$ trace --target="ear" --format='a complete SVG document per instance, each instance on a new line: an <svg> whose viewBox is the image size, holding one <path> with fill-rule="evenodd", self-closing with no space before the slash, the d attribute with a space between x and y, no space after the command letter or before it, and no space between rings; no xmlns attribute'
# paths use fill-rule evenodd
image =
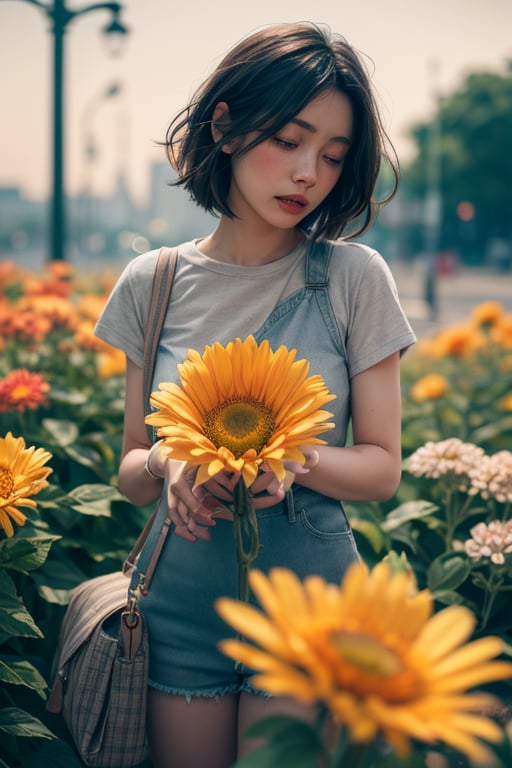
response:
<svg viewBox="0 0 512 768"><path fill-rule="evenodd" d="M226 102L219 102L214 109L211 122L211 130L214 141L217 142L221 141L227 129L231 123L228 106ZM233 147L230 141L222 145L222 150L228 154L233 153Z"/></svg>

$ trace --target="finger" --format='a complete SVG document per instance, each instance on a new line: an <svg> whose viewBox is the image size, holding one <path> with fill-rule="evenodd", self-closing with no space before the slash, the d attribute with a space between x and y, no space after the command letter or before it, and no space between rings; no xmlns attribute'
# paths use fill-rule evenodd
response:
<svg viewBox="0 0 512 768"><path fill-rule="evenodd" d="M216 474L213 479L220 486L228 490L232 492L240 477L240 472L229 472L224 470Z"/></svg>
<svg viewBox="0 0 512 768"><path fill-rule="evenodd" d="M178 525L180 526L175 526L174 531L175 535L194 543L197 539L197 537L191 533L185 525Z"/></svg>
<svg viewBox="0 0 512 768"><path fill-rule="evenodd" d="M276 505L282 502L285 495L285 490L281 487L276 493L271 495L265 494L253 498L253 505L256 510L261 509L265 509Z"/></svg>
<svg viewBox="0 0 512 768"><path fill-rule="evenodd" d="M191 518L187 527L190 534L196 538L194 539L200 539L206 541L211 541L211 536L208 530L208 528L197 523Z"/></svg>

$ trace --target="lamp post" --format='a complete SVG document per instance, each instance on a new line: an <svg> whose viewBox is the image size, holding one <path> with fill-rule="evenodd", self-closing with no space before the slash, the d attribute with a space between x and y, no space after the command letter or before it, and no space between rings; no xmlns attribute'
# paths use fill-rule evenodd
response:
<svg viewBox="0 0 512 768"><path fill-rule="evenodd" d="M129 30L120 22L119 17L122 7L119 2L100 2L74 10L67 8L64 0L55 0L45 3L40 0L21 0L39 8L47 15L52 25L51 30L53 37L53 174L49 258L55 260L65 260L67 239L66 224L64 180L64 132L63 109L64 51L64 37L68 24L76 18L90 12L103 9L111 12L112 20L102 30L106 35L118 37L126 35Z"/></svg>

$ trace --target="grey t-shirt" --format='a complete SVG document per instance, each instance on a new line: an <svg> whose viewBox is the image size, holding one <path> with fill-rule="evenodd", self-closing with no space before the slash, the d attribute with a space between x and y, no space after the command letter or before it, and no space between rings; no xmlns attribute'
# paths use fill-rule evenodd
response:
<svg viewBox="0 0 512 768"><path fill-rule="evenodd" d="M179 245L178 259L171 297L163 329L166 344L171 345L176 361L184 360L190 347L202 353L205 345L217 341L224 344L236 337L244 338L258 329L278 304L304 286L307 242L303 242L291 252L277 261L259 266L240 266L213 260L201 252L194 241ZM353 377L398 350L403 351L415 342L415 337L400 305L394 280L389 268L378 252L364 245L339 241L334 245L329 274L329 296L346 350L349 376ZM142 366L145 322L149 308L152 280L158 254L157 249L134 258L124 269L98 321L95 332L104 341L123 350L136 365ZM177 379L176 371L162 371L157 359L154 382Z"/></svg>

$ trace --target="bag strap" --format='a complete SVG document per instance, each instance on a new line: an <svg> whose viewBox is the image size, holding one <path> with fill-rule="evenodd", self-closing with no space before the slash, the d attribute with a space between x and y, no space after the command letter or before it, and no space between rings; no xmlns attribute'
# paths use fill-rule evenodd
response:
<svg viewBox="0 0 512 768"><path fill-rule="evenodd" d="M144 415L148 414L150 410L149 401L159 342L165 318L165 311L169 302L177 259L177 248L161 247L159 254L153 278L151 300L146 324L143 359L143 367Z"/></svg>
<svg viewBox="0 0 512 768"><path fill-rule="evenodd" d="M143 364L143 380L144 414L149 413L150 408L149 401L159 341L165 317L165 311L169 302L177 260L177 248L162 247L160 250L153 278L151 300L147 319L144 345ZM123 565L123 573L127 574L131 572L135 566L138 557L148 537L158 512L158 506L145 525ZM159 546L155 546L150 559L151 573L155 568L157 560L163 545L159 538ZM168 531L168 524L164 530ZM151 440L153 436L151 431Z"/></svg>

